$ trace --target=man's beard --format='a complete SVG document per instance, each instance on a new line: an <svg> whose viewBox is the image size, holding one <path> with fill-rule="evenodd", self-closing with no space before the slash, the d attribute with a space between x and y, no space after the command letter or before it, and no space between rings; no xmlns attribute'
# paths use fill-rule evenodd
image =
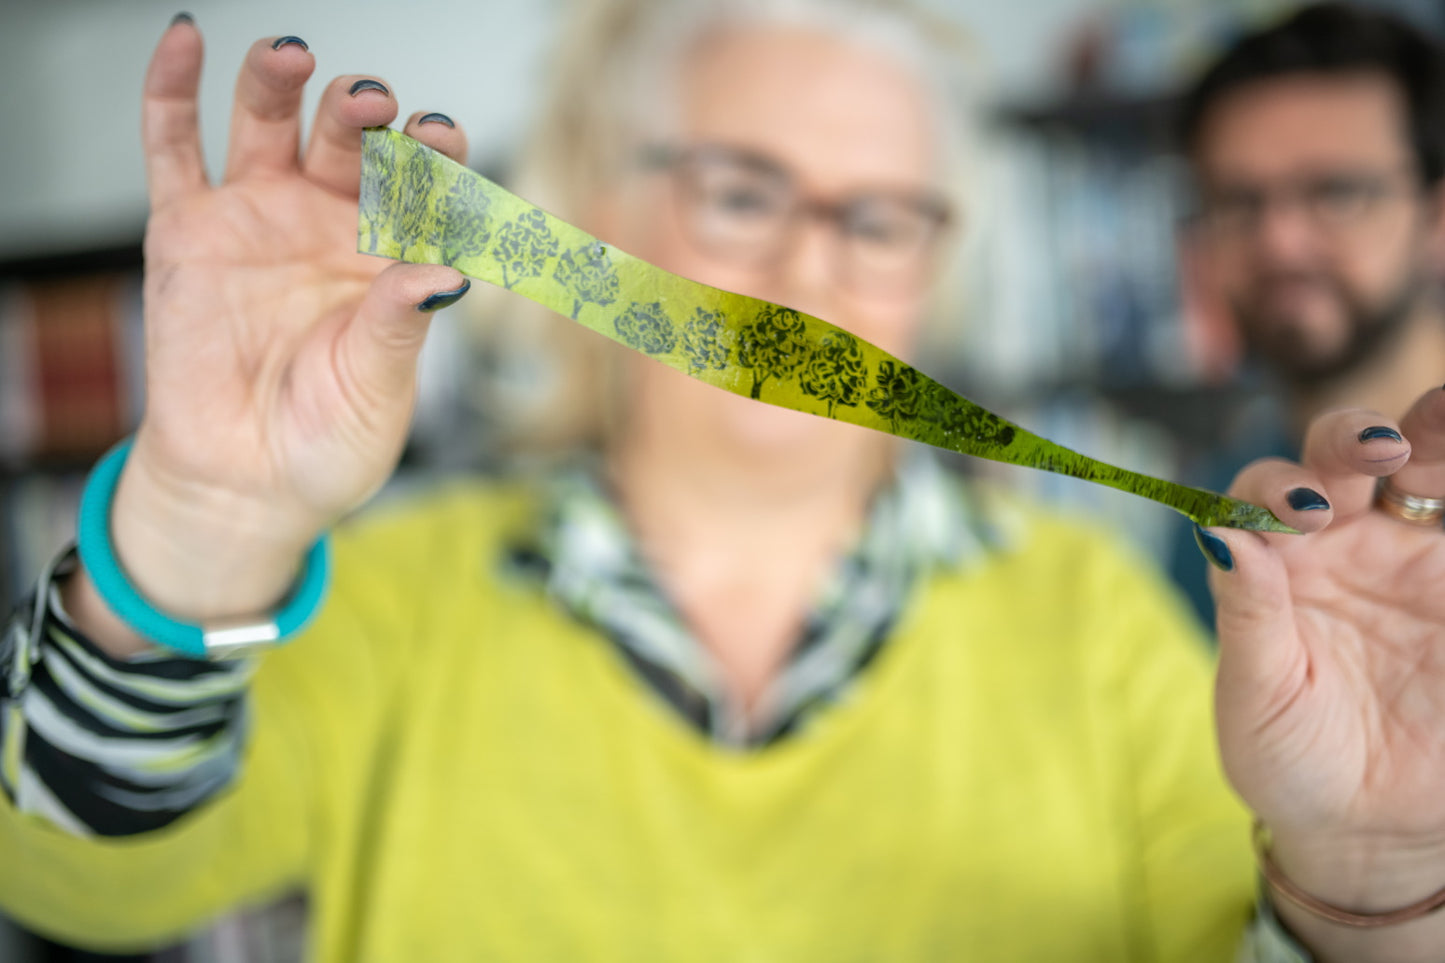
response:
<svg viewBox="0 0 1445 963"><path fill-rule="evenodd" d="M1349 332L1347 342L1328 354L1312 351L1309 338L1294 324L1282 323L1239 299L1234 300L1232 307L1250 352L1265 361L1282 378L1302 389L1318 388L1372 364L1392 345L1407 326L1427 287L1423 272L1416 270L1411 272L1390 297L1378 305L1367 304L1332 278L1321 274L1309 279L1328 288L1344 310Z"/></svg>

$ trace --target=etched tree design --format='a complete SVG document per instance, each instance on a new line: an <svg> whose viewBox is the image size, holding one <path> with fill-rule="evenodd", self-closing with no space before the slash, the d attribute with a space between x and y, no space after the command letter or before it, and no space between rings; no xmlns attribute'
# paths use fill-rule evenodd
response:
<svg viewBox="0 0 1445 963"><path fill-rule="evenodd" d="M864 389L866 380L863 358L857 339L845 332L837 331L825 335L803 369L800 383L804 392L825 402L828 417L832 417L836 406L857 407Z"/></svg>
<svg viewBox="0 0 1445 963"><path fill-rule="evenodd" d="M400 216L398 220L398 239L400 247L397 257L401 258L410 246L431 240L435 222L432 213L432 200L430 196L434 183L434 173L430 157L423 150L416 150L403 164L400 175Z"/></svg>
<svg viewBox="0 0 1445 963"><path fill-rule="evenodd" d="M733 344L733 332L727 327L725 315L718 311L710 311L698 306L682 333L682 350L687 359L690 371L700 372L710 369L720 370L726 367L731 356Z"/></svg>
<svg viewBox="0 0 1445 963"><path fill-rule="evenodd" d="M547 260L557 255L559 244L547 225L545 213L537 209L531 209L515 220L507 223L498 233L492 256L501 265L504 288L510 289L522 280L540 276Z"/></svg>
<svg viewBox="0 0 1445 963"><path fill-rule="evenodd" d="M364 137L363 154L363 176L360 187L359 204L367 219L370 234L367 252L376 254L381 231L383 206L389 194L394 190L396 181L395 164L395 145L390 136L382 133L369 133Z"/></svg>
<svg viewBox="0 0 1445 963"><path fill-rule="evenodd" d="M677 336L673 323L668 317L660 301L647 304L634 302L614 320L615 328L625 343L650 355L670 354L677 342Z"/></svg>
<svg viewBox="0 0 1445 963"><path fill-rule="evenodd" d="M587 303L605 306L615 301L619 290L619 282L609 256L606 246L596 241L563 253L552 276L572 293L574 300L571 318L576 321L583 306Z"/></svg>
<svg viewBox="0 0 1445 963"><path fill-rule="evenodd" d="M869 393L866 405L880 416L888 420L895 431L898 427L900 420L918 417L923 397L918 372L905 364L885 359L880 364L875 379L877 384Z"/></svg>
<svg viewBox="0 0 1445 963"><path fill-rule="evenodd" d="M750 393L750 398L759 399L763 384L771 378L782 378L792 373L803 361L807 353L805 324L797 311L773 305L766 305L753 321L743 327L739 344L738 359L741 366L750 370L753 377Z"/></svg>
<svg viewBox="0 0 1445 963"><path fill-rule="evenodd" d="M955 394L940 384L935 383L929 387L921 413L924 418L941 429L946 437L957 436L973 443L1006 447L1014 441L1015 428L1001 417L974 403Z"/></svg>
<svg viewBox="0 0 1445 963"><path fill-rule="evenodd" d="M476 178L464 174L456 180L441 202L443 230L442 259L444 264L452 265L462 258L479 255L484 250L491 236L490 198Z"/></svg>

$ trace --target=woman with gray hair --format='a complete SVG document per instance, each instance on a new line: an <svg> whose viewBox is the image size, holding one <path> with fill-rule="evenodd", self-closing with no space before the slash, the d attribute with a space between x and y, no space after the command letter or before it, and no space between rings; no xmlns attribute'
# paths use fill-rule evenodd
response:
<svg viewBox="0 0 1445 963"><path fill-rule="evenodd" d="M207 184L195 135L201 35L184 15L164 33L146 81L144 129L152 200L145 283L149 403L137 436L96 468L82 511L81 558L66 550L8 631L0 813L0 904L37 929L101 947L150 945L229 906L300 884L313 894L312 957L319 959L1175 960L1304 957L1275 921L1268 893L1250 925L1249 819L1217 769L1207 658L1178 603L1142 565L1094 531L944 475L884 436L719 393L642 358L617 355L592 408L592 457L533 485L463 485L325 536L391 473L406 430L428 310L459 300L469 283L451 267L383 263L353 253L361 130L396 118L394 92L368 75L333 80L303 153L296 112L314 61L298 37L260 41L250 51L238 85L224 185ZM918 56L939 53L939 30L902 2L617 2L595 4L565 45L558 89L527 172L553 186L532 195L605 240L673 272L820 316L896 354L913 351L944 239L957 221L947 96ZM1411 490L1431 491L1390 419L1349 411L1320 421L1306 465L1256 465L1236 487L1309 535L1289 540L1200 531L1220 598L1219 741L1229 778L1274 838L1262 852L1269 887L1319 916L1296 927L1322 959L1427 958L1441 943L1439 918L1377 926L1423 915L1442 860L1439 610L1426 581L1445 559L1441 536L1369 508L1371 477L1398 471ZM415 113L404 132L456 158L465 135L445 114ZM1418 453L1445 452L1436 391L1402 425ZM843 363L825 383L840 404L876 388ZM234 662L206 657L293 634L294 643ZM1334 507L1294 509L1302 489Z"/></svg>

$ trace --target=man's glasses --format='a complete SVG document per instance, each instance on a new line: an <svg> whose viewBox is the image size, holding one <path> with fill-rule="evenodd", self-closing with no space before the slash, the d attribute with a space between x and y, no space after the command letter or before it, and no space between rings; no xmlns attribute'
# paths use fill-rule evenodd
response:
<svg viewBox="0 0 1445 963"><path fill-rule="evenodd" d="M1221 236L1240 237L1256 234L1274 205L1287 205L1303 213L1314 227L1324 232L1340 232L1363 225L1388 200L1408 191L1414 184L1413 173L1401 170L1390 173L1376 173L1352 171L1325 172L1281 181L1273 185L1229 185L1206 189L1200 198L1196 219L1206 229Z"/></svg>
<svg viewBox="0 0 1445 963"><path fill-rule="evenodd" d="M712 255L743 266L760 267L776 262L788 248L804 215L830 221L838 237L836 269L839 282L860 293L900 293L922 286L932 275L938 243L951 218L948 204L942 197L927 192L871 191L828 203L803 197L793 176L783 165L752 152L721 146L703 146L684 149L653 147L642 154L646 166L669 171L675 182L685 230L696 246Z"/></svg>

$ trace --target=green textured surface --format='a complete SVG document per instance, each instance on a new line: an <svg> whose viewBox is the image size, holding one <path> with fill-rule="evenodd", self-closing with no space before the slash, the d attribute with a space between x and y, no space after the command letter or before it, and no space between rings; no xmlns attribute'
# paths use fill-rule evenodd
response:
<svg viewBox="0 0 1445 963"><path fill-rule="evenodd" d="M969 455L1064 474L1143 496L1178 510L1201 525L1293 533L1265 508L1109 465L1039 437L964 398L885 351L825 321L776 305L681 278L607 245L410 138L382 127L364 133L358 248L361 252L417 263L449 264L469 276L515 291L600 334L711 385L755 400L870 428Z"/></svg>

